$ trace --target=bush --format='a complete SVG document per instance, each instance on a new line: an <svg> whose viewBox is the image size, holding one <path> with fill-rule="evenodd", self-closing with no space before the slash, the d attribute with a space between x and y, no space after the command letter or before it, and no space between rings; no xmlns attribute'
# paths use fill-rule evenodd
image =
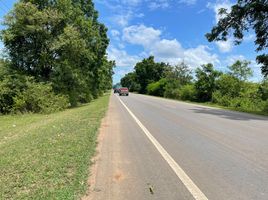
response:
<svg viewBox="0 0 268 200"><path fill-rule="evenodd" d="M266 102L264 104L263 110L262 111L266 113L268 113L268 100L266 100Z"/></svg>
<svg viewBox="0 0 268 200"><path fill-rule="evenodd" d="M165 90L165 88L164 90L166 83L166 79L160 79L159 81L155 82L152 83L148 85L146 89L148 94L151 95L158 96L162 96L163 98Z"/></svg>
<svg viewBox="0 0 268 200"><path fill-rule="evenodd" d="M14 112L18 112L25 113L23 112L44 113L49 113L59 111L64 109L68 107L69 105L68 98L65 96L61 95L57 95L53 93L51 85L49 84L42 83L28 82L27 85L27 89L17 94L13 99L14 103L12 107L12 111Z"/></svg>
<svg viewBox="0 0 268 200"><path fill-rule="evenodd" d="M220 91L215 91L214 93L213 91L212 98L212 102L223 106L230 106L231 102L230 102L232 98L230 96L226 95L222 95Z"/></svg>
<svg viewBox="0 0 268 200"><path fill-rule="evenodd" d="M187 100L194 101L196 98L196 93L195 86L193 85L187 84L189 85L185 85L181 87L180 92L180 98L183 100Z"/></svg>
<svg viewBox="0 0 268 200"><path fill-rule="evenodd" d="M164 93L164 97L168 98L175 99L179 100L180 98L180 90L179 88L175 88L171 89L172 88L167 88Z"/></svg>
<svg viewBox="0 0 268 200"><path fill-rule="evenodd" d="M5 65L1 65L3 66L0 66L0 113L5 114L11 112L13 104L14 104L13 98L20 92L24 90L26 87L26 82L31 78L19 74L14 72L8 71Z"/></svg>

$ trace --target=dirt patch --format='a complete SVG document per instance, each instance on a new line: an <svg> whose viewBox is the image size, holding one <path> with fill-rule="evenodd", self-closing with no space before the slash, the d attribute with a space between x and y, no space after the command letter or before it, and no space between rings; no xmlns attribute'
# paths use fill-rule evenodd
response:
<svg viewBox="0 0 268 200"><path fill-rule="evenodd" d="M123 180L124 178L123 174L121 173L123 172L117 172L116 174L115 172L114 179L113 179L115 182L119 182Z"/></svg>
<svg viewBox="0 0 268 200"><path fill-rule="evenodd" d="M85 196L82 197L81 200L93 200L92 193L96 192L100 192L95 188L96 182L96 178L98 166L98 162L100 159L100 154L102 147L105 134L104 128L109 126L107 123L107 112L106 115L102 120L101 125L99 129L99 134L98 134L96 151L95 155L91 160L92 165L90 167L89 172L90 170L90 175L88 181L87 180L88 188L88 189L85 195Z"/></svg>

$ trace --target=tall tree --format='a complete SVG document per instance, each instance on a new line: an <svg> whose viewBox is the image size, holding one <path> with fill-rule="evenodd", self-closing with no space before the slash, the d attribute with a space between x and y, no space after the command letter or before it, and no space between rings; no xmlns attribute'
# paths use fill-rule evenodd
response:
<svg viewBox="0 0 268 200"><path fill-rule="evenodd" d="M237 60L235 63L228 67L230 71L230 74L236 78L241 81L245 81L250 77L253 75L253 71L252 70L249 66L250 62L245 60L243 61Z"/></svg>
<svg viewBox="0 0 268 200"><path fill-rule="evenodd" d="M185 85L191 82L193 78L192 76L192 72L187 64L183 62L180 63L176 65L170 67L170 71L168 71L166 76L167 76L168 79L174 79L178 80L178 82L181 86L184 85Z"/></svg>
<svg viewBox="0 0 268 200"><path fill-rule="evenodd" d="M12 68L26 75L33 76L38 81L52 82L54 90L58 93L63 93L69 96L71 104L75 105L79 102L86 102L95 97L102 94L105 89L112 87L112 78L113 68L115 64L107 59L106 52L109 42L106 26L98 21L98 13L95 9L92 0L61 0L57 1L53 0L20 0L13 9L7 16L4 23L8 28L1 32L1 37L9 54Z"/></svg>
<svg viewBox="0 0 268 200"><path fill-rule="evenodd" d="M199 68L196 69L196 75L197 81L195 82L195 86L197 93L197 97L199 101L210 101L212 97L212 93L216 90L216 81L221 74L220 72L214 69L213 65L209 63L210 64L203 65Z"/></svg>
<svg viewBox="0 0 268 200"><path fill-rule="evenodd" d="M169 65L164 63L156 63L153 56L148 57L150 58L144 59L140 62L136 64L135 69L137 76L138 83L141 85L139 93L146 93L146 89L147 85L153 82L155 82L159 80L163 77L167 70Z"/></svg>
<svg viewBox="0 0 268 200"><path fill-rule="evenodd" d="M268 46L268 4L267 0L238 0L236 4L231 7L231 10L228 14L227 9L221 8L218 13L222 16L218 22L217 25L212 28L211 32L206 34L208 41L226 41L230 34L232 33L235 39L235 44L240 44L242 41L244 36L244 32L253 29L255 32L256 37L255 44L257 46L256 50L257 52L265 50ZM268 75L268 53L264 53L256 57L258 63L262 65L262 72L264 76Z"/></svg>

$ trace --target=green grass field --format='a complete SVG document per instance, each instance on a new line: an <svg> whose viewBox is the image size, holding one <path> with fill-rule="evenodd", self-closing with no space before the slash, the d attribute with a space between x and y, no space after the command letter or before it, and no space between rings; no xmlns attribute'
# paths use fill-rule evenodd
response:
<svg viewBox="0 0 268 200"><path fill-rule="evenodd" d="M87 181L89 174L89 170L90 161L95 151L97 134L100 123L108 107L109 95L105 95L89 104L76 108L48 115L43 115L31 114L11 116L0 116L0 199L78 199L87 190Z"/></svg>

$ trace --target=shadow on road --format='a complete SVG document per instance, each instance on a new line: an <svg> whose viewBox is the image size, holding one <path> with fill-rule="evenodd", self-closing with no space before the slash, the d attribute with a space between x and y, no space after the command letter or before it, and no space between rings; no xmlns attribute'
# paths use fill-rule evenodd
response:
<svg viewBox="0 0 268 200"><path fill-rule="evenodd" d="M259 120L268 121L268 117L263 116L259 116L252 114L238 112L232 111L223 110L213 109L202 107L196 107L193 109L189 109L197 113L204 114L215 115L226 119L237 120L249 121L252 120Z"/></svg>

